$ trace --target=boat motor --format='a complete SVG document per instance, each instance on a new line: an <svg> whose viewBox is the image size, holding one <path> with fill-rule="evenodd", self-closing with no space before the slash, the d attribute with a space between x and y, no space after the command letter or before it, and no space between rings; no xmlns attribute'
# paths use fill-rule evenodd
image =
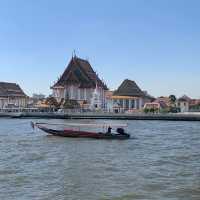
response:
<svg viewBox="0 0 200 200"><path fill-rule="evenodd" d="M117 133L121 134L125 134L125 132L123 128L117 128L116 132L117 130Z"/></svg>

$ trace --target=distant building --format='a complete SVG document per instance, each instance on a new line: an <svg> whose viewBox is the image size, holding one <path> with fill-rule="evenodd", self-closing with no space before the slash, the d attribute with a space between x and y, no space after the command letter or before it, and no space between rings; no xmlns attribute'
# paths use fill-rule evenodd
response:
<svg viewBox="0 0 200 200"><path fill-rule="evenodd" d="M185 95L183 96L177 100L177 106L180 110L182 112L188 112L189 111L189 107L191 99L187 96Z"/></svg>
<svg viewBox="0 0 200 200"><path fill-rule="evenodd" d="M57 100L59 103L62 99L66 99L75 100L81 105L87 105L89 110L90 107L91 108L96 108L101 109L105 108L105 93L107 90L107 86L100 80L98 76L92 68L89 62L88 61L77 57L78 56L73 56L64 72L60 78L58 80L51 88L53 91L53 95ZM96 104L94 105L91 104Z"/></svg>
<svg viewBox="0 0 200 200"><path fill-rule="evenodd" d="M28 96L25 94L18 84L14 83L2 82L0 82L0 108L15 108L26 107L27 105Z"/></svg>
<svg viewBox="0 0 200 200"><path fill-rule="evenodd" d="M190 101L189 110L192 112L200 112L200 99L191 99Z"/></svg>
<svg viewBox="0 0 200 200"><path fill-rule="evenodd" d="M31 108L37 107L37 105L38 103L43 101L44 99L45 101L45 95L41 94L33 94L31 98L30 96L28 103L28 107Z"/></svg>
<svg viewBox="0 0 200 200"><path fill-rule="evenodd" d="M154 100L156 101L145 103L144 108L145 109L150 111L153 110L153 112L160 112L166 110L166 111L169 110L169 105L166 104L166 102L158 99Z"/></svg>
<svg viewBox="0 0 200 200"><path fill-rule="evenodd" d="M171 105L171 101L170 98L165 96L162 96L155 99L156 102L162 102L168 107L172 106Z"/></svg>
<svg viewBox="0 0 200 200"><path fill-rule="evenodd" d="M200 105L200 99L191 99L190 102L190 106L193 106Z"/></svg>
<svg viewBox="0 0 200 200"><path fill-rule="evenodd" d="M144 106L146 103L150 103L155 101L157 99L149 94L148 93L147 91L143 91L144 94L142 107L144 108Z"/></svg>
<svg viewBox="0 0 200 200"><path fill-rule="evenodd" d="M45 95L43 94L35 94L35 92L32 96L33 99L39 99L40 100L45 99Z"/></svg>
<svg viewBox="0 0 200 200"><path fill-rule="evenodd" d="M132 112L141 110L146 102L150 102L152 101L152 97L151 97L141 90L135 82L127 79L123 81L123 82L115 92L114 90L112 97L111 97L113 105L113 112L125 112L127 111Z"/></svg>

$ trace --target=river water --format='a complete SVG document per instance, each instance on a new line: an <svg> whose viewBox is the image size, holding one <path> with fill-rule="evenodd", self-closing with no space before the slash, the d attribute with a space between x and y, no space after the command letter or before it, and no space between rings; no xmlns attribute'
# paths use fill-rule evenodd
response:
<svg viewBox="0 0 200 200"><path fill-rule="evenodd" d="M149 200L169 200L200 200L200 122L178 122L156 121L128 121L128 130L135 139L120 141L113 140L113 141L104 140L63 138L48 136L44 133L38 130L33 131L30 126L30 119L0 119L0 200L87 200L132 200L136 199ZM51 123L63 123L68 122L67 120L34 120ZM105 121L109 123L125 123L122 121ZM97 123L104 122L100 120L98 121L91 121ZM82 123L83 121L76 121Z"/></svg>

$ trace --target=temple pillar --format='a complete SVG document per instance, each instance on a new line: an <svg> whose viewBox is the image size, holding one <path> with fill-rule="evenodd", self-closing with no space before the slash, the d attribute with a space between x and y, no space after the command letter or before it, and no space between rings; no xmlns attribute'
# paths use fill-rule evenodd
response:
<svg viewBox="0 0 200 200"><path fill-rule="evenodd" d="M70 96L70 99L73 99L74 98L73 91L73 84L70 88L70 94L71 92Z"/></svg>
<svg viewBox="0 0 200 200"><path fill-rule="evenodd" d="M78 100L80 100L80 88L76 89L78 90Z"/></svg>
<svg viewBox="0 0 200 200"><path fill-rule="evenodd" d="M133 101L134 102L133 105L133 109L137 108L136 107L136 103L134 98Z"/></svg>
<svg viewBox="0 0 200 200"><path fill-rule="evenodd" d="M129 111L131 108L131 99L129 99Z"/></svg>
<svg viewBox="0 0 200 200"><path fill-rule="evenodd" d="M142 108L143 101L141 97L139 100L139 109L143 109Z"/></svg>
<svg viewBox="0 0 200 200"><path fill-rule="evenodd" d="M123 112L125 109L125 99L123 99Z"/></svg>
<svg viewBox="0 0 200 200"><path fill-rule="evenodd" d="M87 100L86 92L86 88L84 88L84 100Z"/></svg>

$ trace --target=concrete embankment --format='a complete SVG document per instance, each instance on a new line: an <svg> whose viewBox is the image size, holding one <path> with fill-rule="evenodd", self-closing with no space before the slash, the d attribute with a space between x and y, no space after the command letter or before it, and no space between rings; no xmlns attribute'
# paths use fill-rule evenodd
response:
<svg viewBox="0 0 200 200"><path fill-rule="evenodd" d="M12 113L0 114L1 117L22 118L32 118L61 119L101 119L120 120L157 120L176 121L200 121L200 115L196 114L147 114L123 114L103 113L72 113L68 114L60 113L40 113L34 112L32 113L20 113L14 114Z"/></svg>

